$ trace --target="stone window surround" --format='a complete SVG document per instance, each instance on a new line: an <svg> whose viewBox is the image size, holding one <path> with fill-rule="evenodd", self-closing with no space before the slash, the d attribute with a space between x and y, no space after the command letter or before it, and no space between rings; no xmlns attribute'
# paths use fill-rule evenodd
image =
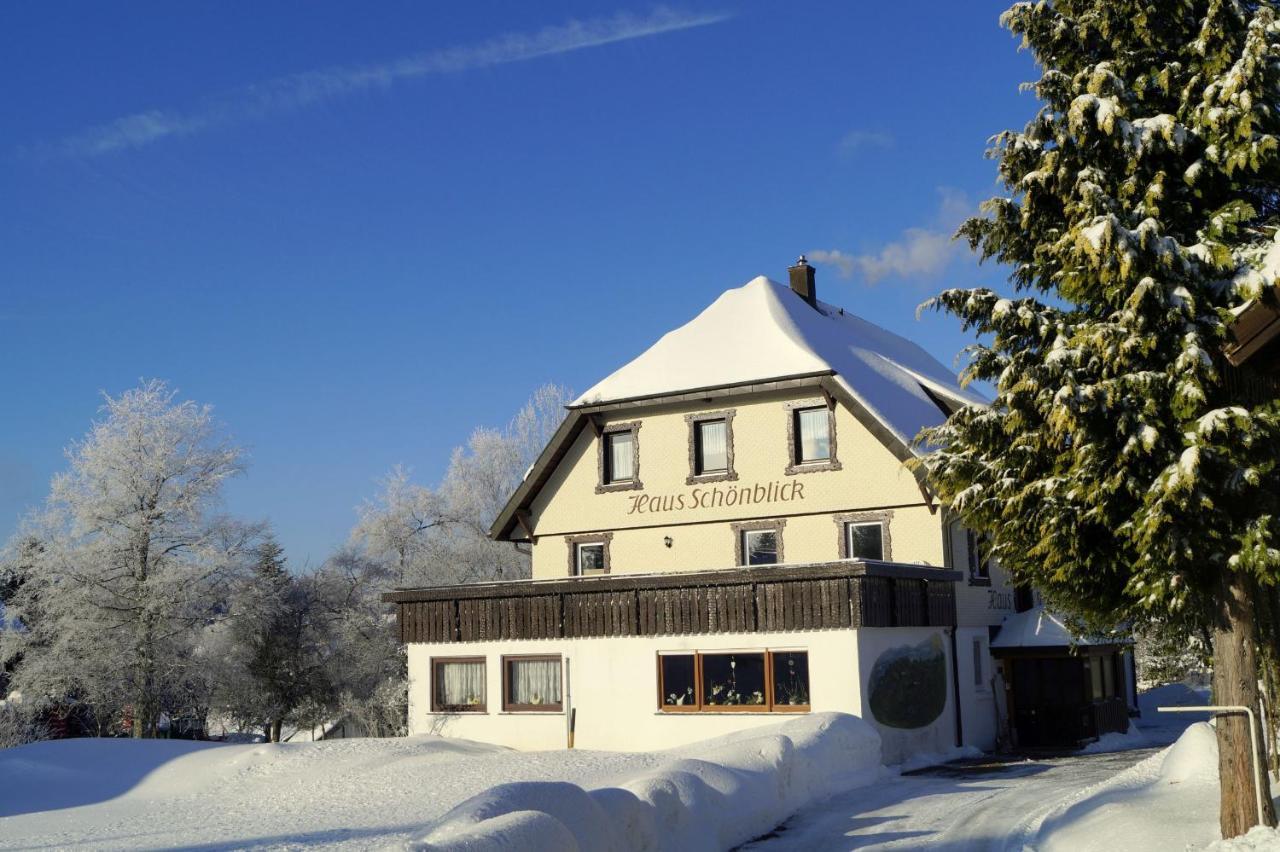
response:
<svg viewBox="0 0 1280 852"><path fill-rule="evenodd" d="M827 471L840 471L842 467L838 459L837 450L836 416L834 402L824 398L801 399L784 403L787 421L787 466L783 474L790 476L798 474ZM798 462L799 437L797 433L796 410L824 407L828 413L829 444L830 455L827 460L802 463Z"/></svg>
<svg viewBox="0 0 1280 852"><path fill-rule="evenodd" d="M613 535L612 531L592 534L568 535L564 537L568 550L568 576L572 577L583 576L578 574L577 557L577 545L582 544L602 544L604 567L602 574L610 574L612 569L610 546ZM591 576L598 576L601 574L592 574Z"/></svg>
<svg viewBox="0 0 1280 852"><path fill-rule="evenodd" d="M737 409L724 409L719 411L702 412L685 415L685 419L688 426L688 451L689 473L686 479L686 485L738 480L738 476L735 469L733 423ZM725 422L726 440L726 471L698 474L697 469L697 431L699 422L722 420Z"/></svg>
<svg viewBox="0 0 1280 852"><path fill-rule="evenodd" d="M880 510L874 511L841 513L835 514L833 519L837 527L839 559L853 559L849 552L848 540L846 525L850 523L870 523L879 522L882 527L882 535L883 561L892 561L892 543L890 531L893 510Z"/></svg>
<svg viewBox="0 0 1280 852"><path fill-rule="evenodd" d="M785 564L784 549L784 537L783 533L786 523L784 518L731 523L735 544L735 565L744 566L746 556L743 545L743 533L750 531L771 530L776 533L777 547L777 564Z"/></svg>
<svg viewBox="0 0 1280 852"><path fill-rule="evenodd" d="M597 445L598 481L595 490L597 494L644 489L640 477L640 459L639 436L641 420L607 424L602 427L596 441ZM606 482L606 455L609 435L622 432L632 432L633 476L629 480L613 483Z"/></svg>

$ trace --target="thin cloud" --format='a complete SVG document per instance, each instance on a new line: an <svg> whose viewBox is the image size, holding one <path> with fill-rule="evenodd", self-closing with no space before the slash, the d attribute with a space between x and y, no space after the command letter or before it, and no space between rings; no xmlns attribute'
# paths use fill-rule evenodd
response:
<svg viewBox="0 0 1280 852"><path fill-rule="evenodd" d="M956 227L966 218L974 213L974 207L963 193L951 188L940 188L939 204L932 226L908 228L895 240L870 253L855 254L836 249L811 251L808 256L816 262L835 266L843 278L858 278L872 285L887 277L912 278L932 278L941 273L962 250L962 245L951 239Z"/></svg>
<svg viewBox="0 0 1280 852"><path fill-rule="evenodd" d="M838 146L841 153L851 155L860 150L871 148L887 149L893 147L895 140L891 134L884 132L861 129L856 129L850 131L843 136Z"/></svg>
<svg viewBox="0 0 1280 852"><path fill-rule="evenodd" d="M573 21L528 33L508 33L477 44L439 50L372 65L335 67L291 74L234 90L185 110L150 110L128 115L72 135L46 148L44 153L92 157L126 149L140 148L164 140L271 114L295 110L372 89L386 89L396 82L436 75L444 75L520 62L718 23L732 17L727 13L689 13L661 6L646 16L622 13L607 17Z"/></svg>

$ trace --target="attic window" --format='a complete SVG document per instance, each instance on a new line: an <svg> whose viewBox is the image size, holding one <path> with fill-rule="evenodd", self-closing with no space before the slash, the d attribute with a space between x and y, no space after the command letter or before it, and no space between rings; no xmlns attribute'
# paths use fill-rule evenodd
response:
<svg viewBox="0 0 1280 852"><path fill-rule="evenodd" d="M735 480L738 478L734 468L733 421L735 410L722 411L685 415L689 426L689 456L690 472L685 484Z"/></svg>
<svg viewBox="0 0 1280 852"><path fill-rule="evenodd" d="M833 405L829 399L818 398L793 401L786 404L788 445L788 463L785 471L786 475L842 469L836 455L836 419Z"/></svg>
<svg viewBox="0 0 1280 852"><path fill-rule="evenodd" d="M598 476L597 493L628 490L637 490L643 487L639 478L639 447L638 434L640 427L640 421L607 424L599 430L598 449Z"/></svg>

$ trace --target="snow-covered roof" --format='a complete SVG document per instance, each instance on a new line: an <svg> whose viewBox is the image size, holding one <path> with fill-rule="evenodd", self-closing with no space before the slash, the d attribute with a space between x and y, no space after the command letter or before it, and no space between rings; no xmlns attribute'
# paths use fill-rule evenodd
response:
<svg viewBox="0 0 1280 852"><path fill-rule="evenodd" d="M1050 647L1058 648L1076 645L1081 646L1115 644L1122 640L1114 639L1082 637L1074 634L1066 625L1062 618L1039 606L1026 611L1007 616L1001 624L999 633L990 644L993 649L1007 648Z"/></svg>
<svg viewBox="0 0 1280 852"><path fill-rule="evenodd" d="M575 407L821 373L833 373L835 381L906 446L923 428L940 424L945 416L925 390L961 405L987 403L982 397L960 387L956 376L918 345L838 307L819 301L817 310L788 287L761 275L740 287L726 291L694 319L665 335L645 352L585 392L573 403Z"/></svg>

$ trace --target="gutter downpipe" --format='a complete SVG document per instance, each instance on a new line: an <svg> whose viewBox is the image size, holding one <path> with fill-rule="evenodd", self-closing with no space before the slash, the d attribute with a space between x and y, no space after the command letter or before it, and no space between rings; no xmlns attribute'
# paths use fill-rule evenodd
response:
<svg viewBox="0 0 1280 852"><path fill-rule="evenodd" d="M957 627L953 626L950 630L950 647L952 667L954 712L955 720L955 744L957 748L963 747L963 724L959 681L957 643Z"/></svg>

